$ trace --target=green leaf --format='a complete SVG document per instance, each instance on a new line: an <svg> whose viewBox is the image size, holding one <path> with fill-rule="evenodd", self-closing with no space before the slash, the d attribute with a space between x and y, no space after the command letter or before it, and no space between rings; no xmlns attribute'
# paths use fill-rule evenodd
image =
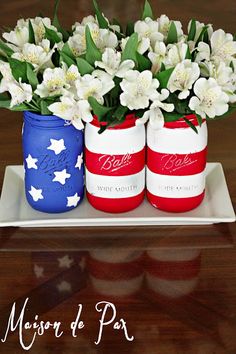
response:
<svg viewBox="0 0 236 354"><path fill-rule="evenodd" d="M185 59L190 59L191 61L192 57L189 46L187 48L186 55Z"/></svg>
<svg viewBox="0 0 236 354"><path fill-rule="evenodd" d="M65 43L61 51L59 52L61 53L63 52L64 53L72 59L76 58L75 57L71 49L70 48L68 43Z"/></svg>
<svg viewBox="0 0 236 354"><path fill-rule="evenodd" d="M37 85L39 84L37 76L35 72L33 71L33 67L30 63L26 63L27 77L28 80L30 85L31 85L33 89L36 89Z"/></svg>
<svg viewBox="0 0 236 354"><path fill-rule="evenodd" d="M79 58L76 59L77 64L79 71L81 75L90 74L94 71L94 67L88 63L85 59L79 57Z"/></svg>
<svg viewBox="0 0 236 354"><path fill-rule="evenodd" d="M191 121L184 117L185 118L183 118L187 125L188 124L195 132L196 133L198 134L198 131L196 127Z"/></svg>
<svg viewBox="0 0 236 354"><path fill-rule="evenodd" d="M166 70L166 69L165 65L162 61L160 70L161 72Z"/></svg>
<svg viewBox="0 0 236 354"><path fill-rule="evenodd" d="M41 112L42 115L51 115L52 113L53 112L49 111L48 107L51 103L52 102L48 102L45 100L41 100L40 104Z"/></svg>
<svg viewBox="0 0 236 354"><path fill-rule="evenodd" d="M103 15L96 1L97 0L93 0L93 3L97 19L98 23L100 28L105 29L109 28L109 25L107 21Z"/></svg>
<svg viewBox="0 0 236 354"><path fill-rule="evenodd" d="M183 118L183 114L178 113L174 112L167 112L163 111L163 114L166 122L171 122L176 121L182 118Z"/></svg>
<svg viewBox="0 0 236 354"><path fill-rule="evenodd" d="M170 77L174 70L174 68L169 68L171 69L168 69L164 71L162 71L156 74L155 77L156 78L158 79L160 83L160 87L161 89L163 88L167 88L167 85Z"/></svg>
<svg viewBox="0 0 236 354"><path fill-rule="evenodd" d="M44 25L45 29L45 37L49 40L52 45L53 43L53 45L62 41L59 35L54 30L50 29L45 26Z"/></svg>
<svg viewBox="0 0 236 354"><path fill-rule="evenodd" d="M54 11L53 21L52 23L63 36L64 41L67 41L69 38L69 33L61 27L61 25L58 18L58 10L60 2L60 0L56 0L55 2Z"/></svg>
<svg viewBox="0 0 236 354"><path fill-rule="evenodd" d="M0 48L6 55L10 57L14 52L10 47L8 47L0 38Z"/></svg>
<svg viewBox="0 0 236 354"><path fill-rule="evenodd" d="M142 16L142 20L146 20L144 19L148 17L152 19L154 18L152 9L150 3L149 4L148 0L145 0L145 2Z"/></svg>
<svg viewBox="0 0 236 354"><path fill-rule="evenodd" d="M139 54L141 53L136 52L136 54L138 65L138 70L141 72L145 70L150 70L152 65L151 61L143 55Z"/></svg>
<svg viewBox="0 0 236 354"><path fill-rule="evenodd" d="M175 23L173 22L175 21L172 21L170 26L167 38L167 44L173 44L178 42L178 35Z"/></svg>
<svg viewBox="0 0 236 354"><path fill-rule="evenodd" d="M200 33L200 34L196 42L195 48L196 47L197 47L199 43L199 42L203 41L205 32L207 32L208 28L208 26L204 26L201 32Z"/></svg>
<svg viewBox="0 0 236 354"><path fill-rule="evenodd" d="M128 40L124 49L124 50L122 54L122 61L127 60L133 60L137 65L137 58L136 54L138 46L138 35L137 33L133 33Z"/></svg>
<svg viewBox="0 0 236 354"><path fill-rule="evenodd" d="M18 105L17 105L9 109L12 111L19 112L26 111L28 110L37 112L37 110L36 109L32 109L29 105L23 103Z"/></svg>
<svg viewBox="0 0 236 354"><path fill-rule="evenodd" d="M124 106L120 105L118 107L112 115L112 117L115 121L115 119L121 122L122 121L124 120L127 112L128 112L128 108Z"/></svg>
<svg viewBox="0 0 236 354"><path fill-rule="evenodd" d="M0 94L0 108L5 108L9 109L10 107L11 99L10 101L9 97L2 94Z"/></svg>
<svg viewBox="0 0 236 354"><path fill-rule="evenodd" d="M74 64L75 64L75 61L68 56L68 55L63 52L60 52L60 59L61 63L62 61L69 67Z"/></svg>
<svg viewBox="0 0 236 354"><path fill-rule="evenodd" d="M201 127L203 119L202 121L202 117L196 114L197 122L198 120L198 125Z"/></svg>
<svg viewBox="0 0 236 354"><path fill-rule="evenodd" d="M87 24L85 32L86 34L86 49L87 47L86 54L86 60L90 63L88 64L94 65L95 61L101 61L102 57L102 54L95 44L92 38L89 27Z"/></svg>
<svg viewBox="0 0 236 354"><path fill-rule="evenodd" d="M16 80L17 81L19 82L20 77L21 78L23 82L27 82L28 78L27 77L27 63L25 62L23 62L13 58L9 58L9 62L13 76Z"/></svg>
<svg viewBox="0 0 236 354"><path fill-rule="evenodd" d="M196 21L197 20L193 19L192 18L189 32L187 39L189 41L193 41L195 37L196 33Z"/></svg>
<svg viewBox="0 0 236 354"><path fill-rule="evenodd" d="M99 121L103 121L103 117L114 109L113 107L106 107L100 104L94 97L90 96L88 99L88 101L93 111L93 112L97 117Z"/></svg>
<svg viewBox="0 0 236 354"><path fill-rule="evenodd" d="M234 34L233 39L235 42L236 40L236 34Z"/></svg>
<svg viewBox="0 0 236 354"><path fill-rule="evenodd" d="M134 23L130 22L127 24L126 31L126 35L127 37L132 35L134 32Z"/></svg>
<svg viewBox="0 0 236 354"><path fill-rule="evenodd" d="M35 37L34 30L30 19L29 21L29 43L34 44L35 44Z"/></svg>
<svg viewBox="0 0 236 354"><path fill-rule="evenodd" d="M114 17L112 23L114 25L119 26L120 30L120 32L123 32L121 23L116 19Z"/></svg>

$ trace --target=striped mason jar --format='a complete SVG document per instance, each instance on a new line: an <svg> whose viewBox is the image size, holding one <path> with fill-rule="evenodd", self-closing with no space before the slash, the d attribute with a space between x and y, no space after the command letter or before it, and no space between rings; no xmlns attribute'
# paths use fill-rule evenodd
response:
<svg viewBox="0 0 236 354"><path fill-rule="evenodd" d="M93 207L99 210L112 213L117 213L126 212L135 208L143 201L145 190L145 126L135 126L136 119L134 115L128 115L124 122L117 126L111 128L107 128L102 134L98 134L99 128L99 123L95 116L92 122L87 124L85 130L85 150L86 172L86 188L88 200Z"/></svg>
<svg viewBox="0 0 236 354"><path fill-rule="evenodd" d="M164 128L160 130L154 130L148 123L147 132L147 195L148 199L153 206L161 210L171 212L185 212L196 208L202 201L204 197L205 187L205 173L207 150L207 126L205 121L199 126L195 115L186 116L198 130L198 134L191 128L187 124L184 119L179 119L178 121L165 123Z"/></svg>

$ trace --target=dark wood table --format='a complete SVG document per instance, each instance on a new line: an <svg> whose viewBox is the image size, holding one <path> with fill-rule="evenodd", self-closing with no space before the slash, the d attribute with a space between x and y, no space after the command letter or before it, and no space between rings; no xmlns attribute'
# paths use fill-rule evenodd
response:
<svg viewBox="0 0 236 354"><path fill-rule="evenodd" d="M234 245L236 234L236 227L235 223L202 226L156 227L78 228L0 228L0 336L4 330L11 306L15 300L19 307L27 296L31 299L27 319L32 320L37 312L44 319L61 320L66 328L63 338L56 340L52 333L44 335L35 342L32 353L111 353L128 353L169 354L173 353L184 354L236 353L235 331L236 327L236 252ZM60 269L55 263L55 257L75 257L82 252L87 258L95 249L99 252L104 253L140 252L144 255L149 251L163 252L166 258L174 259L173 252L183 261L185 252L202 252L201 266L195 276L199 281L194 292L185 292L185 296L178 296L178 288L185 289L188 277L185 272L186 268L181 266L186 278L171 279L169 283L162 283L164 290L154 294L149 291L147 284L142 286L136 295L128 298L121 297L99 296L92 288L89 267L84 275L77 263L68 269ZM236 32L236 8L234 0L218 1L199 1L194 3L186 0L173 1L169 0L159 0L152 3L157 15L165 13L171 18L180 19L186 27L189 18L196 18L204 22L214 24L214 28L222 28L232 33ZM222 162L234 208L236 209L236 161L235 157L236 145L236 114L226 119L209 123L209 139L208 162ZM22 114L0 110L0 185L2 185L5 166L22 164L21 138ZM130 333L135 335L135 342L129 342L124 339L124 335L109 328L105 330L103 343L97 347L94 343L98 329L98 317L94 307L100 299L113 301L117 307L118 317L124 317L129 325ZM25 0L9 0L1 3L0 12L1 28L13 26L19 17L33 17L40 12L48 15L52 15L53 1ZM121 19L121 23L138 18L142 2L137 0L123 1L110 1L100 0L100 4L107 16ZM63 0L59 13L62 19L62 23L68 27L73 23L91 12L91 5L87 1ZM76 338L72 338L68 328L76 313L78 303L84 304L84 320L87 325L85 330ZM0 343L0 353L21 353L18 336L13 334L6 343ZM34 269L37 262L45 267L46 277L37 278ZM58 282L64 282L64 292L54 292ZM143 274L149 272L144 261ZM166 265L166 269L173 268L174 263ZM70 284L71 288L66 290L65 282ZM120 271L120 278L125 275ZM120 281L119 277L112 281Z"/></svg>

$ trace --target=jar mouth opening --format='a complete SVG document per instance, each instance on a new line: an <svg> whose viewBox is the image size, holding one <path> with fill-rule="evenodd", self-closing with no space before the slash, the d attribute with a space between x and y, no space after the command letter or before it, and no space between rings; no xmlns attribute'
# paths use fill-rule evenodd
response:
<svg viewBox="0 0 236 354"><path fill-rule="evenodd" d="M65 120L57 116L53 115L43 115L29 111L24 111L24 120L29 122L31 124L40 127L44 128L51 127L62 127L67 125Z"/></svg>
<svg viewBox="0 0 236 354"><path fill-rule="evenodd" d="M135 123L138 118L134 115L136 114L128 114L127 116L126 114L125 120L119 124L112 126L107 127L108 130L116 130L130 128L135 126ZM105 122L101 122L99 121L97 116L95 115L94 114L93 119L90 123L91 124L99 128L100 128L107 125L107 123Z"/></svg>

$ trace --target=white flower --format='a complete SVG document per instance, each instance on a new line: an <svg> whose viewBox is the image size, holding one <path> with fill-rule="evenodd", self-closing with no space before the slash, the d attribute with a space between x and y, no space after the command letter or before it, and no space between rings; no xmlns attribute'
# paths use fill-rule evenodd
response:
<svg viewBox="0 0 236 354"><path fill-rule="evenodd" d="M77 95L79 99L87 100L90 96L94 97L100 104L103 104L104 102L103 96L107 93L114 87L114 83L110 76L104 72L99 70L95 70L92 75L88 74L85 75L81 77L76 81Z"/></svg>
<svg viewBox="0 0 236 354"><path fill-rule="evenodd" d="M198 22L200 21L196 21L196 32L194 37L193 42L196 42L198 39L203 29L206 25L203 23ZM207 32L210 39L211 35L212 37L213 29L211 24L207 24ZM189 21L188 26L188 33L189 33L191 25L191 21Z"/></svg>
<svg viewBox="0 0 236 354"><path fill-rule="evenodd" d="M194 90L195 96L190 99L189 106L191 110L198 114L205 119L206 115L210 118L214 118L216 116L220 116L227 112L229 107L228 105L229 99L228 95L222 91L221 87L217 83L215 79L211 78L207 79L203 78L199 78L196 82L194 86Z"/></svg>
<svg viewBox="0 0 236 354"><path fill-rule="evenodd" d="M53 49L50 49L50 41L46 39L45 39L38 45L28 43L24 44L20 51L13 54L12 57L21 61L26 61L32 64L37 71L44 68L45 67L53 67L53 65L51 59L53 54L55 50L55 46Z"/></svg>
<svg viewBox="0 0 236 354"><path fill-rule="evenodd" d="M49 18L35 17L37 18L25 19L27 20L22 19L18 20L16 26L14 30L8 33L8 32L3 33L3 37L7 42L11 43L17 47L22 48L25 44L29 42L29 19L31 22L33 27L35 38L36 44L39 44L44 39L45 35L45 26L50 29L55 30L53 31L57 32L58 36L62 38L62 34L57 31L56 27L52 26L51 21Z"/></svg>
<svg viewBox="0 0 236 354"><path fill-rule="evenodd" d="M172 93L176 91L181 91L178 96L179 99L184 99L188 97L190 93L190 91L189 91L192 87L194 83L198 78L200 74L200 70L198 64L194 63L187 59L177 65L172 73L168 82L167 87Z"/></svg>
<svg viewBox="0 0 236 354"><path fill-rule="evenodd" d="M68 93L73 95L76 96L77 94L76 86L76 82L81 76L79 72L78 68L76 65L72 65L68 68L66 64L63 61L62 63L62 67L64 71L65 75L65 79L68 91Z"/></svg>
<svg viewBox="0 0 236 354"><path fill-rule="evenodd" d="M174 67L179 63L180 63L184 60L185 60L188 47L188 46L186 43L180 42L176 44L169 44L167 47L167 52L166 57L164 61L165 67L168 68Z"/></svg>
<svg viewBox="0 0 236 354"><path fill-rule="evenodd" d="M154 47L157 41L163 41L164 37L163 36L159 31L159 25L157 21L153 21L151 18L147 18L143 21L140 21L140 20L136 22L134 28L134 32L138 33L138 37L141 42L140 47L141 45L141 52L144 53L150 46ZM147 48L146 50L144 49Z"/></svg>
<svg viewBox="0 0 236 354"><path fill-rule="evenodd" d="M21 79L19 83L15 81L16 82L10 82L8 85L8 90L11 96L11 102L10 106L11 108L24 102L30 102L32 99L32 89L31 85L26 84L21 82Z"/></svg>
<svg viewBox="0 0 236 354"><path fill-rule="evenodd" d="M163 33L164 39L167 39L168 34L170 26L172 21L165 15L161 15L160 18L157 19L157 21L159 25L159 32ZM177 31L178 39L180 39L183 34L182 25L180 21L173 21L175 24Z"/></svg>
<svg viewBox="0 0 236 354"><path fill-rule="evenodd" d="M236 101L236 93L235 95L236 87L236 76L232 68L228 66L223 62L216 63L214 62L206 62L201 64L201 71L202 75L206 75L208 77L214 78L217 82L217 83L228 96L231 103Z"/></svg>
<svg viewBox="0 0 236 354"><path fill-rule="evenodd" d="M76 101L72 96L70 97L66 97L62 96L60 99L61 102L57 102L50 105L48 108L53 114L61 118L71 122L76 128L80 130L84 128L84 124L83 124L82 120L88 122L92 121L93 118L91 114L91 108L87 100L82 100Z"/></svg>
<svg viewBox="0 0 236 354"><path fill-rule="evenodd" d="M205 60L209 61L211 56L211 51L210 47L207 43L203 42L199 42L197 49L197 54L195 60L195 61L199 63L200 62Z"/></svg>
<svg viewBox="0 0 236 354"><path fill-rule="evenodd" d="M151 51L148 53L148 57L152 63L152 71L154 74L158 72L160 69L163 62L165 58L166 52L167 49L165 44L163 43L165 42L156 42L155 46L153 51Z"/></svg>
<svg viewBox="0 0 236 354"><path fill-rule="evenodd" d="M226 33L221 29L220 29L214 32L213 33L210 40L212 52L211 55L212 59L216 61L223 61L227 64L231 64L230 63L234 57L235 59L236 51L236 41L233 41L233 37L232 34Z"/></svg>
<svg viewBox="0 0 236 354"><path fill-rule="evenodd" d="M149 110L145 112L142 118L136 120L136 125L143 124L145 124L149 119L151 126L155 129L161 129L164 125L164 118L163 114L161 110L162 109L168 112L172 112L174 110L174 106L175 105L162 102L167 99L169 95L169 91L165 89L161 89L161 93L156 92L155 96Z"/></svg>
<svg viewBox="0 0 236 354"><path fill-rule="evenodd" d="M120 85L123 91L123 92L120 96L121 105L128 107L131 110L145 108L149 107L149 102L156 93L156 90L159 86L159 82L157 79L153 79L151 71L146 70L140 73L139 71L134 70L128 72L125 76Z"/></svg>
<svg viewBox="0 0 236 354"><path fill-rule="evenodd" d="M15 81L14 77L13 77L11 69L9 63L4 62L0 61L0 73L1 73L3 77L0 84L0 93L2 93L8 91L8 87L9 83L11 83Z"/></svg>
<svg viewBox="0 0 236 354"><path fill-rule="evenodd" d="M116 76L122 78L126 73L128 71L134 68L135 64L132 60L126 60L122 62L121 61L121 53L114 50L114 49L110 48L106 48L105 51L102 56L102 61L97 61L95 62L95 66L97 66L103 69L109 74L113 77Z"/></svg>
<svg viewBox="0 0 236 354"><path fill-rule="evenodd" d="M93 23L89 22L88 24L92 38L98 48L103 51L107 48L116 48L118 44L118 40L116 35L111 31L107 29L100 29L97 23ZM73 53L76 57L81 55L85 53L86 51L86 38L85 34L86 26L81 24L78 24L75 28L75 30L73 36L69 38L68 42L69 46Z"/></svg>
<svg viewBox="0 0 236 354"><path fill-rule="evenodd" d="M62 68L58 68L52 69L48 68L44 71L43 78L43 82L37 86L37 88L35 92L36 94L43 98L57 95L61 95L65 92L65 88L68 88L68 84L66 82L66 76L64 71Z"/></svg>

